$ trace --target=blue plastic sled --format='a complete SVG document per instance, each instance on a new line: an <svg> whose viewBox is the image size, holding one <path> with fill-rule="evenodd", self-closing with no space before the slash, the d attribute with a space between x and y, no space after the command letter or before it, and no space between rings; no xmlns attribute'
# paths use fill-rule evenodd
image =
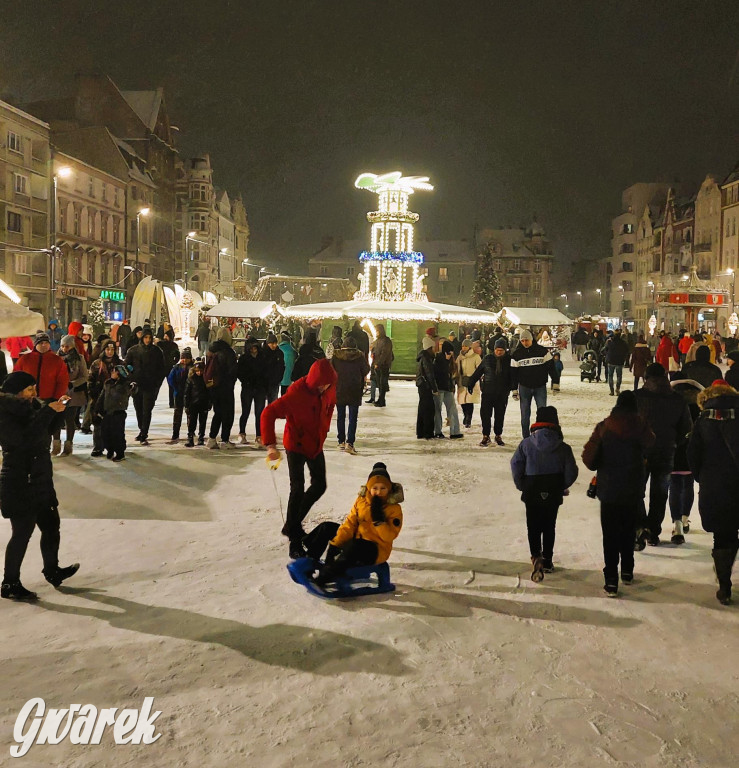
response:
<svg viewBox="0 0 739 768"><path fill-rule="evenodd" d="M293 581L305 587L312 594L325 599L356 597L374 594L390 593L395 591L395 586L390 580L390 570L387 562L376 565L362 566L349 569L344 576L338 579L335 583L322 588L315 584L309 577L319 566L320 562L308 557L303 557L287 564L287 569ZM372 578L373 574L377 577L377 582Z"/></svg>

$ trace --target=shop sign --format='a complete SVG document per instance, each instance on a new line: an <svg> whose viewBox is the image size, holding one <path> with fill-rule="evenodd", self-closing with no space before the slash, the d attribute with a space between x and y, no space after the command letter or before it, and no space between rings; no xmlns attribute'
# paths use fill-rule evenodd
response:
<svg viewBox="0 0 739 768"><path fill-rule="evenodd" d="M114 302L124 302L126 297L124 291L120 291L105 289L100 291L100 299L107 300Z"/></svg>

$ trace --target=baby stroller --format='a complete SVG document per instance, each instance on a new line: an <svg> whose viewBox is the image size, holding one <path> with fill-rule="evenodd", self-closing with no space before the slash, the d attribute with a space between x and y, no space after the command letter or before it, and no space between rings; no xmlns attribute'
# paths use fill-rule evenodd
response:
<svg viewBox="0 0 739 768"><path fill-rule="evenodd" d="M580 369L581 382L587 379L590 383L595 379L597 372L597 366L596 353L591 350L587 350L583 356L583 358L579 367Z"/></svg>

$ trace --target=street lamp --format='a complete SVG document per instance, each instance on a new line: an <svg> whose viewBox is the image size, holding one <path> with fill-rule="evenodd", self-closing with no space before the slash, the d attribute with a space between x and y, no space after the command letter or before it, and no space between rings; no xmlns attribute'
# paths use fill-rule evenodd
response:
<svg viewBox="0 0 739 768"><path fill-rule="evenodd" d="M65 179L70 177L73 173L72 167L66 166L60 166L56 170L53 176L53 203L52 228L50 248L50 270L48 310L50 319L57 316L55 307L56 293L56 257L59 250L56 243L58 228L58 179Z"/></svg>
<svg viewBox="0 0 739 768"><path fill-rule="evenodd" d="M598 310L600 316L602 313L602 289L598 288L594 290L598 296Z"/></svg>
<svg viewBox="0 0 739 768"><path fill-rule="evenodd" d="M621 325L624 326L625 324L625 314L624 305L625 301L624 296L625 292L623 284L619 284L617 289L621 291Z"/></svg>
<svg viewBox="0 0 739 768"><path fill-rule="evenodd" d="M580 315L582 318L583 312L583 303L582 292L578 290L576 293L580 298Z"/></svg>
<svg viewBox="0 0 739 768"><path fill-rule="evenodd" d="M188 291L188 261L193 261L193 253L189 248L189 241L208 246L207 242L200 240L195 237L198 232L190 231L185 238L186 246L185 251L185 262L183 266L183 282L185 291Z"/></svg>
<svg viewBox="0 0 739 768"><path fill-rule="evenodd" d="M736 274L733 268L728 268L726 273L732 277L731 305L732 312L734 311L735 301L735 286Z"/></svg>
<svg viewBox="0 0 739 768"><path fill-rule="evenodd" d="M140 238L140 220L142 216L147 217L150 213L150 207L144 207L139 209L136 215L137 225L136 252L136 268L139 269Z"/></svg>

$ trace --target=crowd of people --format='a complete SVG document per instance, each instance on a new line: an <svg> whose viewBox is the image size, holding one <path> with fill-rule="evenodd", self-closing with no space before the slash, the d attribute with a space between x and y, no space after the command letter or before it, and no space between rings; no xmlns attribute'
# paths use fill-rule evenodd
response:
<svg viewBox="0 0 739 768"><path fill-rule="evenodd" d="M129 399L133 399L140 445L147 446L153 407L165 379L173 415L171 444L178 443L185 415L188 447L230 448L235 414L235 384L240 381L241 410L238 435L241 445L250 443L245 431L254 408L254 446L266 448L268 461L280 463L274 422L286 419L283 442L289 470L290 492L284 529L292 559L328 550L329 560L314 577L321 588L353 564L384 561L402 524L402 488L395 488L383 463L374 466L361 501L344 524L307 533L302 524L327 487L324 447L336 409L337 447L355 456L359 410L367 385L373 406L386 407L394 347L381 325L372 341L357 321L348 333L336 325L324 350L309 328L297 350L287 329L260 341L241 324L237 340L228 326L209 328L205 355L198 339L198 358L189 347L180 350L166 323L155 332L149 323L133 328L125 321L114 336L101 334L93 345L90 327L73 321L63 335L55 322L32 340L10 340L13 371L0 371L0 443L3 448L0 494L1 514L11 519L12 535L7 547L2 597L35 599L20 583L20 568L33 528L39 525L45 578L55 586L76 572L78 565L59 567L59 517L50 456L70 456L76 430L93 432L93 454L122 462L126 451L125 425ZM714 536L713 556L722 604L731 600L731 570L739 547L739 515L734 504L734 478L739 478L738 390L732 367L739 354L706 334L672 336L662 331L652 347L638 334L633 346L627 333L578 330L572 353L581 360L595 352L611 393L617 399L610 415L595 427L581 455L584 466L596 472L588 494L600 499L606 594L614 595L634 578L634 552L659 544L669 500L673 544L684 544L697 480L701 488L699 510L704 528ZM572 449L564 440L557 409L547 404L548 391L558 392L562 367L559 351L538 342L527 328L508 335L499 327L484 343L479 333L441 338L433 327L426 330L417 358L417 438L443 439L446 421L451 439L460 439L472 426L475 404L479 404L483 446L503 445L502 432L509 398L519 402L522 439L511 461L513 481L525 505L533 581L553 571L557 513L579 473ZM374 533L373 548L350 545L357 532L388 525ZM622 390L624 366L634 373L634 388ZM725 357L730 367L725 377L716 363ZM197 334L204 337L204 321Z"/></svg>

